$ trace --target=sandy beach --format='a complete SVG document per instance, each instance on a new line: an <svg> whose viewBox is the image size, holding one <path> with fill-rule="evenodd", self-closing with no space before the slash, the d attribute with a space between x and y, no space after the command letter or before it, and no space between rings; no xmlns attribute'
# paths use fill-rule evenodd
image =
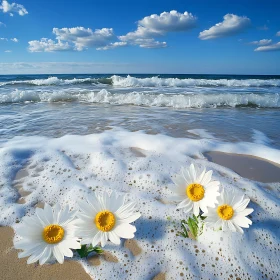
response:
<svg viewBox="0 0 280 280"><path fill-rule="evenodd" d="M57 264L48 264L41 266L35 264L27 265L26 259L17 259L17 252L13 247L12 241L14 233L11 227L0 227L0 249L1 253L0 258L1 267L0 278L4 280L25 279L60 280L64 279L71 280L78 280L96 279L89 276L78 262L67 260L63 265ZM252 180L257 180L261 182L279 181L280 168L278 164L274 164L256 157L242 155L230 154L218 152L210 152L205 154L206 158L214 163L222 165L233 170L239 175ZM101 255L95 255L88 258L86 262L88 267L94 267L96 276L99 270L103 268L102 264L110 265L114 263L117 263L125 268L126 264L123 260L119 260L117 256L108 251ZM143 249L136 240L127 240L122 246L121 250L128 250L136 263L138 259L143 257ZM172 279L172 275L168 274L168 270L162 270L161 266L157 266L153 269L159 273L152 272L149 279L159 280ZM16 174L15 181L23 183L29 172L22 170ZM25 203L26 196L31 193L22 191L19 199L19 203ZM131 274L129 279L136 279L135 275ZM154 252L154 258L157 258L157 252ZM184 273L181 273L181 279L184 279ZM37 204L36 207L42 207L42 204ZM235 279L243 279L238 277L236 275ZM139 156L143 157L144 153Z"/></svg>

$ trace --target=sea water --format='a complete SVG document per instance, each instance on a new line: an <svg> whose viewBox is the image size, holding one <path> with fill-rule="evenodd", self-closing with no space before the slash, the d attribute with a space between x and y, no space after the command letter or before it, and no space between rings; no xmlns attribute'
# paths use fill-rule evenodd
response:
<svg viewBox="0 0 280 280"><path fill-rule="evenodd" d="M127 194L127 199L137 201L142 217L134 223L137 228L135 239L143 251L136 257L124 246L109 245L106 249L118 259L118 263L108 263L104 261L97 267L92 266L85 260L80 261L88 273L95 279L151 279L160 272L166 272L167 279L226 279L230 277L245 279L279 278L279 232L280 182L266 184L248 180L226 168L207 161L203 154L208 151L217 151L253 155L280 164L280 139L279 135L280 105L280 76L233 76L199 75L30 75L26 76L0 76L0 224L16 227L23 216L34 214L36 205L41 202L66 204L76 208L78 199L82 199L93 191L114 190ZM176 206L167 200L172 194L169 187L173 185L172 178L182 166L187 167L192 162L213 170L214 179L219 180L224 187L246 194L251 200L249 207L254 208L251 218L254 224L243 234L215 232L207 228L198 241L183 238L176 235L180 228L180 220L188 217L181 211L176 211Z"/></svg>

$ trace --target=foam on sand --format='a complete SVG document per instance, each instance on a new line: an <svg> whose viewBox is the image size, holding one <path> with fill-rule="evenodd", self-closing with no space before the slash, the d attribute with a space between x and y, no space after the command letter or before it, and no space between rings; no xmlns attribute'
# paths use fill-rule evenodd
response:
<svg viewBox="0 0 280 280"><path fill-rule="evenodd" d="M206 279L226 279L230 277L258 279L265 277L275 279L279 279L279 236L278 232L280 199L279 194L280 184L275 183L267 185L245 179L229 169L207 161L202 154L207 151L219 151L252 155L280 164L280 151L263 144L251 143L228 143L213 139L198 139L174 138L163 135L148 135L140 131L134 132L118 129L113 129L102 133L83 136L67 135L61 138L31 137L16 137L0 145L0 170L1 182L0 197L1 225L17 226L17 222L25 215L34 214L36 204L42 202L53 204L57 202L72 207L76 206L77 200L96 190L105 189L116 190L127 194L129 200L137 201L142 217L135 222L137 229L135 239L140 249L136 255L123 243L119 246L110 245L105 248L119 262L107 262L100 260L98 269L86 260L81 261L86 271L95 279L151 279L161 272L165 273L167 279L192 279L196 277ZM171 176L178 172L181 166L187 166L192 162L205 165L209 169L213 169L214 179L219 180L226 187L244 192L252 201L250 207L255 209L252 215L253 224L243 235L231 233L214 232L209 229L196 241L176 236L181 218L186 218L181 211L175 211L175 206L167 201L171 193L168 187L172 185ZM16 203L20 198L19 189L28 192L22 204ZM20 176L15 177L18 172L22 172Z"/></svg>

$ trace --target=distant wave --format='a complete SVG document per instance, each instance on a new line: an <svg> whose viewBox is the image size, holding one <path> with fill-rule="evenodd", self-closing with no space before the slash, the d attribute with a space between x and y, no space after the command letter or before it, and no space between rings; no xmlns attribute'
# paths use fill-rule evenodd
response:
<svg viewBox="0 0 280 280"><path fill-rule="evenodd" d="M142 92L116 93L112 93L104 89L97 91L82 90L78 91L73 89L65 90L49 91L42 91L28 90L24 91L16 90L9 93L0 94L0 104L11 103L36 102L71 102L102 103L106 103L120 105L154 106L161 107L186 108L205 108L228 107L248 107L271 108L280 108L280 98L279 94L236 94L229 93L221 94L178 94L158 94Z"/></svg>
<svg viewBox="0 0 280 280"><path fill-rule="evenodd" d="M0 86L17 85L24 85L45 86L61 86L75 84L95 84L99 83L104 84L112 84L112 82L111 78L101 78L99 79L91 78L77 79L79 78L67 79L60 79L56 77L50 77L46 79L22 80L12 81L0 83Z"/></svg>
<svg viewBox="0 0 280 280"><path fill-rule="evenodd" d="M19 85L49 86L60 86L76 84L105 84L120 87L183 87L181 88L188 87L280 87L280 79L246 79L242 80L236 79L197 79L189 78L185 79L173 78L161 78L157 76L152 77L148 78L139 78L133 77L129 75L125 77L114 75L108 78L87 78L81 79L77 78L69 79L60 79L56 77L50 77L46 79L23 80L19 81L14 81L4 82L0 83L0 87L6 86Z"/></svg>

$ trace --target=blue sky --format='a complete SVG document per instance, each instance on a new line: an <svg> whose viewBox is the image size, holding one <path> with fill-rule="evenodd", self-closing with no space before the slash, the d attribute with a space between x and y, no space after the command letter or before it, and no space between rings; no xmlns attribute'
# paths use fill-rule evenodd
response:
<svg viewBox="0 0 280 280"><path fill-rule="evenodd" d="M126 1L94 1L90 0L70 1L61 0L55 1L35 0L3 0L0 9L0 74L12 73L172 73L255 74L280 74L280 1L260 1L256 0L230 1L223 0L217 1L186 1L178 0L168 1Z"/></svg>

